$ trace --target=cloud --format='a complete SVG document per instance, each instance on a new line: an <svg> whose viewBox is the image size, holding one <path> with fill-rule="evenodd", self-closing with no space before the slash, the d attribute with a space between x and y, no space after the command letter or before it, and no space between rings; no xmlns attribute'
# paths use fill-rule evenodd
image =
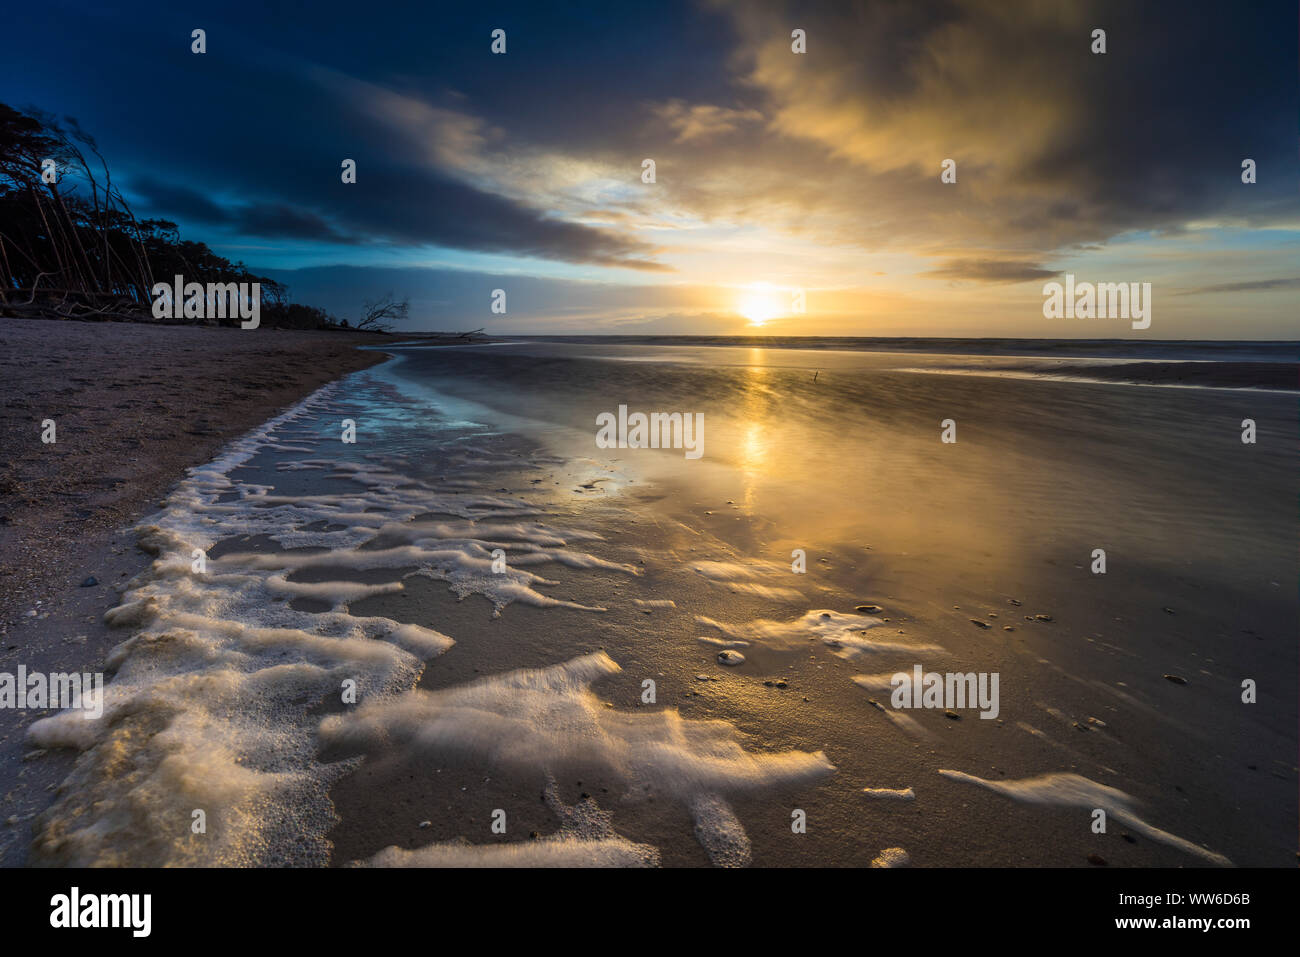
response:
<svg viewBox="0 0 1300 957"><path fill-rule="evenodd" d="M742 124L756 123L763 120L763 114L755 109L737 109L705 103L688 104L678 98L654 107L654 113L676 132L676 142L681 143L696 140L709 139L738 130Z"/></svg>
<svg viewBox="0 0 1300 957"><path fill-rule="evenodd" d="M512 161L519 148L509 148L504 131L461 109L444 108L329 69L310 67L306 74L334 97L337 104L386 149L367 162L364 182L374 186L364 190L360 172L355 187L329 197L344 218L372 235L401 243L420 243L481 252L504 253L649 271L672 271L670 267L653 259L657 248L624 232L587 226L564 215L568 210L537 207L537 181L545 175L548 156L538 155Z"/></svg>
<svg viewBox="0 0 1300 957"><path fill-rule="evenodd" d="M739 41L731 62L748 87L760 94L769 133L804 143L807 169L822 168L818 183L841 197L846 211L861 209L868 243L883 223L919 251L926 232L945 241L1044 257L1051 252L1136 231L1177 232L1191 221L1220 215L1250 225L1294 223L1300 206L1294 194L1294 43L1268 23L1271 15L1240 17L1210 4L1175 11L1159 4L1043 3L1032 0L957 0L939 5L890 0L869 3L761 4L717 0L715 6L731 16ZM1239 164L1248 155L1282 178L1243 189ZM1091 31L1101 25L1108 30L1108 53L1091 54ZM791 25L807 31L807 54L790 52ZM957 184L939 184L944 159L957 161ZM857 181L841 172L841 163L856 168Z"/></svg>
<svg viewBox="0 0 1300 957"><path fill-rule="evenodd" d="M967 280L990 283L1016 283L1051 278L1058 274L1059 270L1046 269L1033 262L990 259L950 259L941 266L921 274L925 276L940 279Z"/></svg>
<svg viewBox="0 0 1300 957"><path fill-rule="evenodd" d="M1199 295L1229 293L1267 291L1300 287L1300 277L1282 277L1259 280L1242 281L1209 285L1182 291L1175 295Z"/></svg>
<svg viewBox="0 0 1300 957"><path fill-rule="evenodd" d="M276 202L248 204L230 203L224 206L187 187L162 182L146 177L134 177L131 190L144 198L148 211L153 215L186 219L199 224L224 226L239 234L265 238L286 238L350 244L359 242L359 238L341 233L334 225L312 211Z"/></svg>
<svg viewBox="0 0 1300 957"><path fill-rule="evenodd" d="M229 210L214 202L205 195L190 188L162 182L146 176L134 176L131 181L132 191L143 198L148 209L155 214L176 216L207 224L229 223L235 218Z"/></svg>

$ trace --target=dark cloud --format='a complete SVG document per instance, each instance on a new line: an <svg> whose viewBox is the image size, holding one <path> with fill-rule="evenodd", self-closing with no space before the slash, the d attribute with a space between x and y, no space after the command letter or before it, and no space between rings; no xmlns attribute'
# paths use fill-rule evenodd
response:
<svg viewBox="0 0 1300 957"><path fill-rule="evenodd" d="M634 125L627 107L648 93L680 94L709 87L680 65L689 56L724 76L726 59L714 48L719 33L675 34L700 16L684 5L614 14L602 4L574 4L558 11L520 3L492 10L426 5L361 10L342 0L327 0L308 9L233 2L205 14L208 54L190 54L191 16L160 5L127 1L111 12L89 4L75 18L57 6L18 9L8 23L18 34L57 35L94 53L49 73L41 57L0 62L0 89L16 89L15 103L72 103L82 125L97 136L118 178L156 215L199 226L216 226L230 240L293 239L352 245L365 242L507 254L652 271L670 268L654 261L656 249L627 235L575 222L462 170L446 169L412 148L404 133L374 117L371 103L351 101L318 82L319 62L346 77L400 89L404 96L430 103L454 103L512 131L518 142L569 142L607 140ZM496 58L489 53L490 32L499 25L509 31L509 54ZM356 158L361 172L354 187L344 187L338 178L341 159Z"/></svg>
<svg viewBox="0 0 1300 957"><path fill-rule="evenodd" d="M1300 205L1295 194L1297 85L1294 5L1270 0L1243 10L1209 2L1120 4L1085 0L1057 4L1026 0L961 0L935 5L888 0L870 3L718 3L731 14L742 40L737 60L750 84L763 92L774 130L860 168L862 198L875 201L868 222L891 216L904 234L916 226L953 242L1045 253L1134 231L1175 232L1193 220L1224 216L1251 225L1294 223ZM1270 173L1251 187L1240 182L1241 161L1249 156ZM808 32L808 53L791 55L788 30L796 24ZM957 161L958 184L939 186L939 163L948 157ZM1107 53L1090 52L1092 29L1107 30Z"/></svg>
<svg viewBox="0 0 1300 957"><path fill-rule="evenodd" d="M220 205L196 190L143 177L132 179L133 190L146 200L149 214L225 227L249 237L306 239L344 244L372 241L407 246L438 246L483 252L513 254L647 270L667 270L666 266L652 261L653 248L612 232L552 218L515 201L460 183L435 171L363 162L356 184L343 184L337 175L291 185L280 196L299 199L299 204L273 199Z"/></svg>
<svg viewBox="0 0 1300 957"><path fill-rule="evenodd" d="M131 182L132 191L145 200L144 214L156 217L183 218L205 224L223 224L233 222L236 217L228 210L197 191L186 187L163 183L148 177L134 177Z"/></svg>
<svg viewBox="0 0 1300 957"><path fill-rule="evenodd" d="M132 182L133 191L144 198L147 207L142 211L150 216L172 219L181 218L201 224L227 227L243 235L256 237L306 239L347 244L360 241L339 231L331 223L311 211L276 202L257 204L235 203L223 206L194 190L145 178L137 178Z"/></svg>
<svg viewBox="0 0 1300 957"><path fill-rule="evenodd" d="M921 275L938 279L967 280L989 283L1014 283L1053 278L1058 274L1057 270L1044 269L1036 263L993 259L951 259L938 268L926 271Z"/></svg>

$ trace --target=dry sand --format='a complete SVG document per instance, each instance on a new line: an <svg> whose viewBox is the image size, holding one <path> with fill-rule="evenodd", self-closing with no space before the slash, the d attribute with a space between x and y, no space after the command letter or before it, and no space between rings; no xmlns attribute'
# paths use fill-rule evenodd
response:
<svg viewBox="0 0 1300 957"><path fill-rule="evenodd" d="M382 360L382 353L357 350L357 345L393 341L388 337L350 333L39 320L0 319L0 638L41 599L79 584L96 571L84 566L85 554L103 545L114 532L137 518L189 467L205 463L227 442L329 381ZM42 443L42 422L50 418L56 423L56 443Z"/></svg>

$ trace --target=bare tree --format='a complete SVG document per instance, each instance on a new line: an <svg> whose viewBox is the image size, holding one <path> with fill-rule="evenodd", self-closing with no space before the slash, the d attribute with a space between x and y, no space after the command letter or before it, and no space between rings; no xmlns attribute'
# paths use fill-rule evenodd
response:
<svg viewBox="0 0 1300 957"><path fill-rule="evenodd" d="M409 310L409 299L398 300L391 292L385 295L363 304L361 317L355 324L354 328L358 330L387 332L391 330L393 323L403 321L407 318Z"/></svg>

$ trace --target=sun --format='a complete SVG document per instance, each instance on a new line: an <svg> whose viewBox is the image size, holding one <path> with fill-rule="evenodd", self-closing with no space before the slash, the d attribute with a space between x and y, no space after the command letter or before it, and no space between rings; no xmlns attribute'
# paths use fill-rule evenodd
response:
<svg viewBox="0 0 1300 957"><path fill-rule="evenodd" d="M743 288L735 310L753 326L761 326L771 320L783 315L785 311L780 290L766 282L757 282Z"/></svg>

